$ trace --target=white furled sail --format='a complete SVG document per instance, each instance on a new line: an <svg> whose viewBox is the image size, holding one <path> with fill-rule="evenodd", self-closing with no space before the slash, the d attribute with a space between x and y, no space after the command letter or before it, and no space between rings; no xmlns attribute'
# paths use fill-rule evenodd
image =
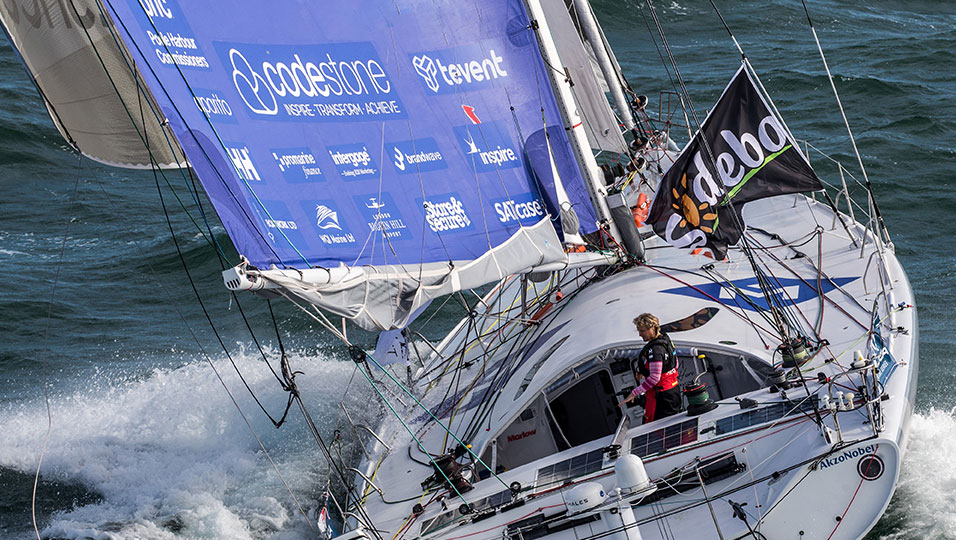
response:
<svg viewBox="0 0 956 540"><path fill-rule="evenodd" d="M572 89L578 109L586 126L586 131L589 143L594 148L623 154L627 154L627 145L622 135L619 123L610 107L604 93L607 86L599 67L595 72L596 60L592 60L593 52L589 52L574 25L565 0L542 0L541 5L564 67L569 71L573 84Z"/></svg>
<svg viewBox="0 0 956 540"><path fill-rule="evenodd" d="M170 131L160 126L163 120L152 113L157 107L149 91L137 82L130 64L129 55L98 2L94 0L73 0L66 2L51 0L10 0L0 3L0 22L34 80L53 120L63 137L87 157L109 165L128 168L149 168L155 165L165 168L185 166L185 159Z"/></svg>

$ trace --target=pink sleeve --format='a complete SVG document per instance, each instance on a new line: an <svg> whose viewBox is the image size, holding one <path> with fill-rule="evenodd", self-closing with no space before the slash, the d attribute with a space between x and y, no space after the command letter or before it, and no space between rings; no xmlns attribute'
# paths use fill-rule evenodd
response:
<svg viewBox="0 0 956 540"><path fill-rule="evenodd" d="M645 393L657 385L660 380L662 372L662 361L651 361L649 364L650 373L648 377L645 377L641 384L632 391L632 395L638 396Z"/></svg>

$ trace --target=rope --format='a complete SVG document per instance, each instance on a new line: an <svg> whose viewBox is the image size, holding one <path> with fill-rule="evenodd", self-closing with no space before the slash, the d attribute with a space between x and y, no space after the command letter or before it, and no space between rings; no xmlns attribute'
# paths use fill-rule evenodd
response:
<svg viewBox="0 0 956 540"><path fill-rule="evenodd" d="M809 13L805 0L800 0L803 6L806 14L808 23L810 27L828 77L830 84L849 135L850 140L864 179L870 201L873 207L875 215L880 225L880 231L889 240L886 227L872 192L872 186L869 179L844 109L827 62L814 26ZM882 247L881 245L879 251L882 257Z"/></svg>
<svg viewBox="0 0 956 540"><path fill-rule="evenodd" d="M52 321L52 313L60 272L62 268L66 245L72 223L73 210L78 188L82 160L82 156L77 155L78 159L73 189L70 200L70 206L66 214L67 222L61 243L55 270L48 307L48 311L45 323L43 343L48 343L49 331ZM48 362L48 355L44 355L42 359L42 384L47 415L47 426L39 457L35 474L31 497L31 520L38 540L41 540L36 518L36 498L41 468L50 436L52 432L52 413L49 394L47 366Z"/></svg>
<svg viewBox="0 0 956 540"><path fill-rule="evenodd" d="M311 521L306 513L299 503L290 487L273 461L269 452L261 441L228 387L225 383L193 329L176 303L172 301L169 291L159 278L157 272L138 243L132 242L140 252L140 256L148 268L153 279L166 298L166 304L172 307L197 346L204 360L213 370L218 380L247 426L263 453L271 463L278 477L288 491L290 496L308 524L312 527ZM116 206L101 182L97 184L105 199L113 210L116 210ZM125 219L121 221L128 235L134 236ZM123 215L119 212L112 212L116 215Z"/></svg>

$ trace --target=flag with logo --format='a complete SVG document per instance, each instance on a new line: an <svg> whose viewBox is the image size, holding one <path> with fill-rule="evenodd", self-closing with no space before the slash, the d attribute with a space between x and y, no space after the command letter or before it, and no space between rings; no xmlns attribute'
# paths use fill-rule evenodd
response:
<svg viewBox="0 0 956 540"><path fill-rule="evenodd" d="M684 149L662 179L647 220L657 234L676 247L705 248L717 260L724 259L728 247L737 243L741 239L743 223L739 208L747 202L775 195L820 190L823 186L797 145L770 110L745 68L741 66L704 122L701 128Z"/></svg>

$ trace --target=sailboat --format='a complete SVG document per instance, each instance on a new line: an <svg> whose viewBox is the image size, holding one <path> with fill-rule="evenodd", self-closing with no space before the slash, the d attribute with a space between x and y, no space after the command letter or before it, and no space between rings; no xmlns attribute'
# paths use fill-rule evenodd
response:
<svg viewBox="0 0 956 540"><path fill-rule="evenodd" d="M380 401L382 416L373 426L357 422L345 411L359 458L348 462L318 437L333 476L321 512L310 516L318 536L352 539L811 538L861 538L875 525L893 496L905 450L918 370L918 327L913 295L861 166L861 181L841 165L826 185L809 164L808 149L790 131L746 57L707 117L699 122L677 73L688 141L680 149L671 114L650 115L647 98L632 91L587 1L551 0L288 2L185 3L174 0L0 2L0 18L64 138L80 153L101 163L197 177L241 258L222 274L227 290L287 300L333 335ZM646 343L632 321L651 312L671 342L682 410L664 418L649 416L649 403L631 400ZM468 307L468 315L435 344L410 328L434 300L451 298ZM375 353L350 342L344 321L381 332ZM298 399L295 368L283 357L283 386Z"/></svg>

